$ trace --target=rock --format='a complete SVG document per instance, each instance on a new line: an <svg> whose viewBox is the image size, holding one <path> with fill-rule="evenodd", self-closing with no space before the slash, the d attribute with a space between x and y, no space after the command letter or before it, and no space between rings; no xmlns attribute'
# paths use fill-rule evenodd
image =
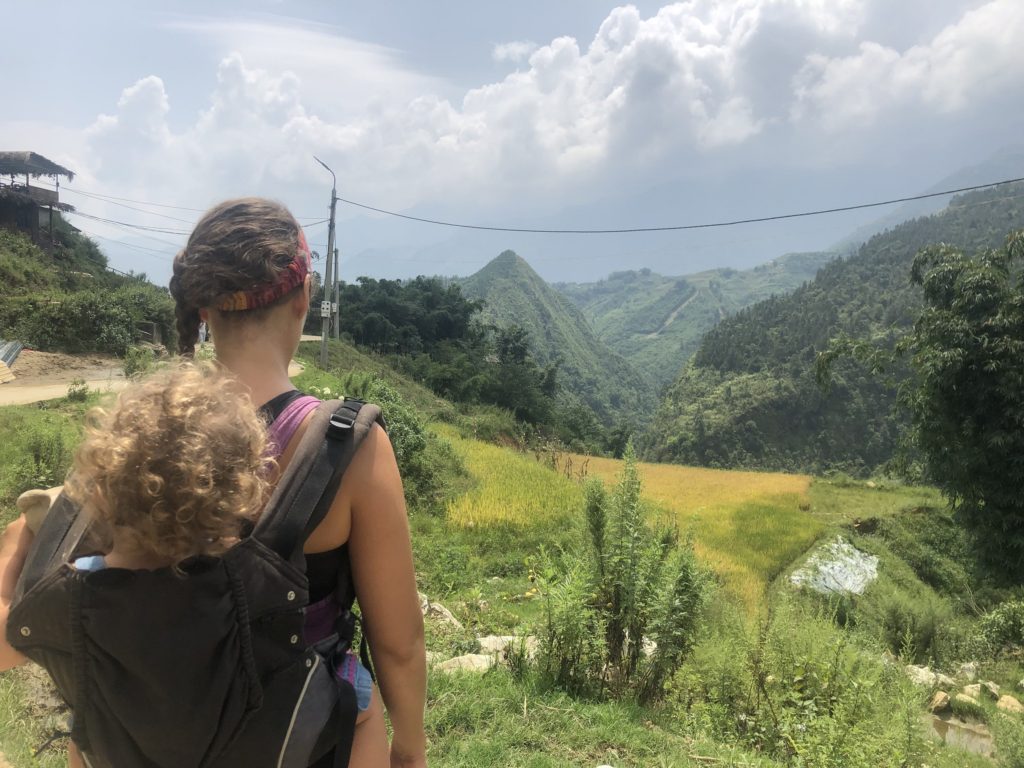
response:
<svg viewBox="0 0 1024 768"><path fill-rule="evenodd" d="M956 683L954 679L940 672L935 672L935 681L937 686L944 689L952 689L956 687Z"/></svg>
<svg viewBox="0 0 1024 768"><path fill-rule="evenodd" d="M433 668L435 672L446 673L461 671L482 673L494 666L495 659L492 655L486 654L469 654L452 658L435 665Z"/></svg>
<svg viewBox="0 0 1024 768"><path fill-rule="evenodd" d="M877 484L873 481L870 481L870 480L865 483L866 487L870 489L874 489L877 488Z"/></svg>
<svg viewBox="0 0 1024 768"><path fill-rule="evenodd" d="M962 663L958 669L958 676L972 683L977 679L978 673L978 663L973 661Z"/></svg>
<svg viewBox="0 0 1024 768"><path fill-rule="evenodd" d="M1000 686L990 681L986 681L981 684L981 691L989 698L994 701L997 701L1000 697Z"/></svg>
<svg viewBox="0 0 1024 768"><path fill-rule="evenodd" d="M910 664L905 667L905 671L908 678L915 684L924 687L931 687L936 685L936 673L926 666L919 666Z"/></svg>
<svg viewBox="0 0 1024 768"><path fill-rule="evenodd" d="M1018 682L1017 686L1018 690L1024 691L1024 679L1023 679Z"/></svg>
<svg viewBox="0 0 1024 768"><path fill-rule="evenodd" d="M933 713L937 713L945 711L950 708L950 697L945 691L937 691L933 696L928 706L929 711Z"/></svg>
<svg viewBox="0 0 1024 768"><path fill-rule="evenodd" d="M505 636L489 635L478 639L482 653L486 653L496 656L504 656L509 647L518 652L521 642L525 650L526 658L533 659L536 655L539 640L534 636L529 636L522 638L515 636Z"/></svg>
<svg viewBox="0 0 1024 768"><path fill-rule="evenodd" d="M963 694L974 699L980 699L981 693L981 685L976 683L964 686L962 690Z"/></svg>
<svg viewBox="0 0 1024 768"><path fill-rule="evenodd" d="M1003 695L998 700L996 704L997 708L1003 711L1015 714L1024 714L1024 704L1014 697L1009 695Z"/></svg>
<svg viewBox="0 0 1024 768"><path fill-rule="evenodd" d="M418 593L420 602L421 612L425 617L430 617L439 619L460 630L464 627L446 607L439 603L431 601L424 593Z"/></svg>
<svg viewBox="0 0 1024 768"><path fill-rule="evenodd" d="M796 586L804 586L824 594L862 594L867 586L877 578L878 557L859 550L842 537L838 537L830 543L818 549L806 562L803 566L791 574L790 581Z"/></svg>
<svg viewBox="0 0 1024 768"><path fill-rule="evenodd" d="M980 702L975 698L962 693L958 693L953 697L953 702L975 708L980 707Z"/></svg>

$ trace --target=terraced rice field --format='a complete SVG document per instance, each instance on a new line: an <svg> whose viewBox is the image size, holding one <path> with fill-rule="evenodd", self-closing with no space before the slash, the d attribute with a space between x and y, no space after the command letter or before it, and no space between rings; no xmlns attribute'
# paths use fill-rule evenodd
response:
<svg viewBox="0 0 1024 768"><path fill-rule="evenodd" d="M727 590L754 613L762 603L768 584L818 539L825 525L807 509L810 476L714 470L679 466L640 463L639 469L643 482L643 497L652 503L651 516L676 523L681 532L692 534L698 555L720 576ZM623 461L574 455L559 457L559 472L538 461L532 454L523 454L475 440L468 440L444 431L464 459L475 486L449 504L448 517L454 524L473 527L501 523L528 526L579 513L582 501L581 485L566 475L578 477L583 466L587 474L613 484L623 465Z"/></svg>

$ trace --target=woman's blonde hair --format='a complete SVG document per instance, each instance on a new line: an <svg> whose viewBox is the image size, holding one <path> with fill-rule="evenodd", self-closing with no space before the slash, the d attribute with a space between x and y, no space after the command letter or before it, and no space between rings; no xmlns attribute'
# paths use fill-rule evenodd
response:
<svg viewBox="0 0 1024 768"><path fill-rule="evenodd" d="M211 364L186 363L164 370L122 392L111 410L95 409L89 413L86 437L78 449L66 488L72 499L91 508L103 538L116 540L134 551L174 565L193 555L223 553L263 508L269 488L266 427L249 397L233 386L229 377Z"/></svg>

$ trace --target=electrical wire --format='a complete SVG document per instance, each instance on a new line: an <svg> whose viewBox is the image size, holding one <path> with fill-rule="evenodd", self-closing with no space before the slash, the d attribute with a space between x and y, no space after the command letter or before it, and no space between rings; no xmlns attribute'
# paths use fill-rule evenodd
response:
<svg viewBox="0 0 1024 768"><path fill-rule="evenodd" d="M92 192L69 186L64 186L60 189L68 190L83 195L111 202L117 201L122 202L153 207L199 213L205 213L207 209L203 209L167 204L143 201L130 198L107 195L102 193ZM318 218L315 216L301 216L296 218L299 220L312 219ZM155 215L161 215L154 212L143 211ZM179 221L184 221L180 219L175 219ZM194 223L186 221L185 223Z"/></svg>
<svg viewBox="0 0 1024 768"><path fill-rule="evenodd" d="M403 219L440 226L465 229L503 232L545 234L597 235L612 234L626 234L692 230L729 227L741 225L814 216L872 208L955 194L987 188L997 187L1024 181L1024 177L936 192L866 203L800 212L705 223L661 226L616 228L612 229L559 229L527 228L480 225L452 222L408 215L337 197L337 201L352 206Z"/></svg>

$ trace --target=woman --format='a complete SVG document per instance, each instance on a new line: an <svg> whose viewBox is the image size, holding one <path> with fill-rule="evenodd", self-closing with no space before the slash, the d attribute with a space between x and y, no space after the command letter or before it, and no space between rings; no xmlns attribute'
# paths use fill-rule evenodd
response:
<svg viewBox="0 0 1024 768"><path fill-rule="evenodd" d="M263 199L248 198L224 202L205 213L174 263L170 289L175 300L180 354L193 355L200 325L205 322L214 340L217 360L243 385L254 403L262 403L273 416L270 433L281 471L287 466L318 401L297 395L288 377L288 366L297 347L310 305L310 254L301 228L283 205ZM353 581L379 685L372 688L369 704L358 716L351 766L417 767L426 765L423 718L426 680L425 647L402 485L392 448L385 432L377 426L357 453L323 522L312 532L305 545L312 603L332 590L346 547L350 558ZM393 731L389 754L382 703L387 709Z"/></svg>

